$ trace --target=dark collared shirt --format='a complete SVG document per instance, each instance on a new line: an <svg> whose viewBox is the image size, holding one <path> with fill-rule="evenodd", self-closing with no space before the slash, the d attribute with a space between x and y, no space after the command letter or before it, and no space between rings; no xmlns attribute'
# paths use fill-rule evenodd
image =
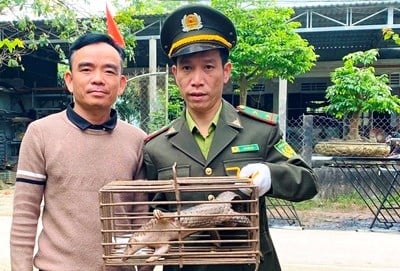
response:
<svg viewBox="0 0 400 271"><path fill-rule="evenodd" d="M80 116L73 110L74 104L75 103L70 103L67 108L67 116L69 120L82 130L91 129L108 131L112 131L115 127L117 123L117 113L115 109L111 109L110 115L110 119L102 124L98 125L94 125L89 122Z"/></svg>

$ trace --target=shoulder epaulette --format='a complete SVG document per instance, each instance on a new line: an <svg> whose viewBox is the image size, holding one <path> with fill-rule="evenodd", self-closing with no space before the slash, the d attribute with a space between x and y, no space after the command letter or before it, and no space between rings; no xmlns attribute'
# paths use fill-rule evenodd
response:
<svg viewBox="0 0 400 271"><path fill-rule="evenodd" d="M165 126L160 129L152 133L151 133L144 139L145 143L149 142L152 139L156 137L166 131L171 127L169 126Z"/></svg>
<svg viewBox="0 0 400 271"><path fill-rule="evenodd" d="M278 123L278 115L273 113L268 112L252 108L247 106L242 105L238 105L240 106L237 106L237 110L241 113L254 119L270 124L274 125Z"/></svg>

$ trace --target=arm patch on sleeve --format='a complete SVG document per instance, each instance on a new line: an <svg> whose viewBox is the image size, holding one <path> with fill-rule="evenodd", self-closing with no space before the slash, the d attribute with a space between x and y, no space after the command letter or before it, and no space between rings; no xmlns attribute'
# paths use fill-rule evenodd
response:
<svg viewBox="0 0 400 271"><path fill-rule="evenodd" d="M274 148L280 153L287 158L291 158L296 155L297 155L293 148L284 140L282 138L279 142L274 145Z"/></svg>

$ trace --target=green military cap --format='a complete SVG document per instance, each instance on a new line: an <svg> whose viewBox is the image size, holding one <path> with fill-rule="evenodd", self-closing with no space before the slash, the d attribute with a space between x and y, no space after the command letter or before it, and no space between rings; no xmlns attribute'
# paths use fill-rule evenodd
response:
<svg viewBox="0 0 400 271"><path fill-rule="evenodd" d="M162 27L160 37L163 51L171 58L183 55L219 48L231 49L236 45L237 37L235 28L231 20L226 16L220 12L208 6L195 4L197 5L187 5L177 9L167 17Z"/></svg>

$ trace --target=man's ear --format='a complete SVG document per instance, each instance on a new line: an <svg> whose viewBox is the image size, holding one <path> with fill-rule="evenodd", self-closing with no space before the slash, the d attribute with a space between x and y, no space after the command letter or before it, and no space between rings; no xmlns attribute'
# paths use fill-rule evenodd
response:
<svg viewBox="0 0 400 271"><path fill-rule="evenodd" d="M232 64L231 62L227 62L224 66L224 82L225 84L229 81L232 68Z"/></svg>
<svg viewBox="0 0 400 271"><path fill-rule="evenodd" d="M72 77L72 72L68 70L64 75L64 81L68 90L71 94L73 94L73 90Z"/></svg>
<svg viewBox="0 0 400 271"><path fill-rule="evenodd" d="M127 82L128 82L126 77L125 75L121 75L120 80L120 86L118 92L118 96L121 96L124 92L126 88L127 84Z"/></svg>
<svg viewBox="0 0 400 271"><path fill-rule="evenodd" d="M174 64L172 67L172 72L174 75L175 76L176 76L177 68L178 67Z"/></svg>

